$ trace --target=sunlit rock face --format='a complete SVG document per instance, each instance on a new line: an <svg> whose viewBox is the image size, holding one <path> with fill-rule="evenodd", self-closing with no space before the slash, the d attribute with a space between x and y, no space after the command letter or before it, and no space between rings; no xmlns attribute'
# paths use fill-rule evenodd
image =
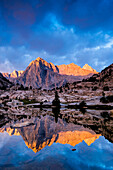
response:
<svg viewBox="0 0 113 170"><path fill-rule="evenodd" d="M88 70L92 72L97 73L95 69L94 69L90 66L87 64L85 64L82 68L86 70Z"/></svg>
<svg viewBox="0 0 113 170"><path fill-rule="evenodd" d="M24 71L18 71L14 70L10 75L10 78L16 78L21 76Z"/></svg>
<svg viewBox="0 0 113 170"><path fill-rule="evenodd" d="M65 64L58 66L57 66L59 70L59 73L62 74L70 75L79 76L84 76L89 74L92 73L92 74L97 73L96 70L95 70L90 66L87 64L82 68L80 66L76 65L73 63L66 65Z"/></svg>
<svg viewBox="0 0 113 170"><path fill-rule="evenodd" d="M55 67L56 66L54 66L49 63L48 63L44 60L40 58L35 59L37 60L31 62L22 75L18 79L17 77L17 82L18 82L24 85L25 86L31 86L35 88L39 87L46 88L54 88L55 86L59 86L63 85L63 83L67 80L65 79L67 78L63 77L56 72ZM55 69L55 73L54 71Z"/></svg>
<svg viewBox="0 0 113 170"><path fill-rule="evenodd" d="M9 79L14 78L20 77L24 71L18 71L14 70L11 74L7 73L2 73L2 74L4 77Z"/></svg>
<svg viewBox="0 0 113 170"><path fill-rule="evenodd" d="M2 73L2 74L5 78L9 78L10 76L10 74L8 73Z"/></svg>
<svg viewBox="0 0 113 170"><path fill-rule="evenodd" d="M83 76L90 76L96 72L88 70L83 69L79 66L78 66L73 63L68 65L64 65L56 66L52 63L49 63L42 59L43 58L38 57L36 60L32 61L26 69L21 76L16 79L16 82L18 82L24 85L25 86L31 86L35 88L40 87L48 89L61 86L66 84L66 82L70 82L71 83L75 81L81 80L86 77Z"/></svg>
<svg viewBox="0 0 113 170"><path fill-rule="evenodd" d="M27 141L25 141L25 142L28 147L29 148L30 148L35 152L37 152L42 149L46 146L49 145L47 146L51 146L54 142L56 143L65 144L69 144L74 147L77 143L78 144L84 140L87 145L90 146L95 140L99 138L100 135L94 134L89 133L91 132L83 131L68 131L64 132L60 132L57 134L53 134L51 137L51 139L46 139L48 140L44 141L38 145L37 146L37 141L33 141L32 144Z"/></svg>
<svg viewBox="0 0 113 170"><path fill-rule="evenodd" d="M99 138L100 135L95 134L93 131L83 128L83 127L72 124L68 124L61 119L60 118L56 124L53 117L47 116L40 119L37 118L34 120L35 124L33 125L16 129L6 128L2 128L1 127L0 132L4 132L5 131L10 135L21 135L23 139L25 142L25 144L35 152L37 152L42 149L46 146L50 146L54 143L69 144L73 146L74 146L77 144L78 144L84 140L87 144L87 145L91 145L95 140Z"/></svg>
<svg viewBox="0 0 113 170"><path fill-rule="evenodd" d="M52 89L53 88L62 86L66 84L67 82L72 83L75 81L78 81L91 76L92 75L97 72L89 66L87 65L82 68L79 66L72 63L68 65L63 64L63 65L56 66L52 63L51 62L49 63L41 58L39 56L37 59L31 62L28 66L25 71L18 71L14 70L11 74L6 73L2 73L5 77L12 81L16 83L20 83L24 85L25 86L31 86L35 88L40 87L48 89Z"/></svg>

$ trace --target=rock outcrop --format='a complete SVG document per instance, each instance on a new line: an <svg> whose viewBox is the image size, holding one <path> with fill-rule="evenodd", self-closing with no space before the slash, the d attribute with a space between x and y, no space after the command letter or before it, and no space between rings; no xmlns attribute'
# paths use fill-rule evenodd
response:
<svg viewBox="0 0 113 170"><path fill-rule="evenodd" d="M107 85L113 87L113 64L110 65L104 69L99 73L98 74L94 74L94 75L87 79L87 81L98 82L99 82L99 86L102 85L102 86Z"/></svg>
<svg viewBox="0 0 113 170"><path fill-rule="evenodd" d="M108 82L109 81L113 83L113 62L111 65L102 70L100 74L99 73L100 81L103 82Z"/></svg>

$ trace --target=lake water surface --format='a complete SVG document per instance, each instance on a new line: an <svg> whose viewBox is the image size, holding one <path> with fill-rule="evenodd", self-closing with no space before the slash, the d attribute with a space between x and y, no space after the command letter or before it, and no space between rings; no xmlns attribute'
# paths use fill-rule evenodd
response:
<svg viewBox="0 0 113 170"><path fill-rule="evenodd" d="M88 127L87 128L76 124L71 121L67 121L64 119L59 117L53 116L49 114L45 114L44 116L40 115L40 117L36 116L37 115L33 116L14 121L13 119L7 123L0 128L0 169L59 169L73 170L94 169L99 169L97 170L103 169L108 170L113 169L113 143L111 142L100 133L95 133L95 131Z"/></svg>

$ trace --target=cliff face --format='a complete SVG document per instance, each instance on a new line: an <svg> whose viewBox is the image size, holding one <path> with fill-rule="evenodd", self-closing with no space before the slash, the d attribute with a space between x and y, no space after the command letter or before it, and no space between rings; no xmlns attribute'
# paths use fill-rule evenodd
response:
<svg viewBox="0 0 113 170"><path fill-rule="evenodd" d="M35 119L35 124L30 126L20 128L16 129L12 129L8 127L6 128L1 128L0 131L1 132L3 133L5 131L10 135L21 135L23 139L25 142L25 144L35 152L37 152L42 149L46 146L50 146L54 143L69 144L73 146L74 146L77 144L78 144L84 140L88 145L91 145L95 140L99 138L100 135L95 134L90 131L85 130L85 128L83 129L77 129L76 125L72 124L68 124L65 122L62 121L64 120L59 119L57 123L54 122L54 119L55 118L46 116L41 119Z"/></svg>

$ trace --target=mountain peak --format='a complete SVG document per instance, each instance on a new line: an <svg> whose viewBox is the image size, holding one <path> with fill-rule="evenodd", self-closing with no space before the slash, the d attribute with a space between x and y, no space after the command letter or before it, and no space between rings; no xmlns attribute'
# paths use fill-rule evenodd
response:
<svg viewBox="0 0 113 170"><path fill-rule="evenodd" d="M39 57L35 60L38 61L46 61L40 57Z"/></svg>
<svg viewBox="0 0 113 170"><path fill-rule="evenodd" d="M78 79L79 80L83 78L82 76L87 76L90 74L98 73L95 71L87 64L83 67L86 69L84 69L77 65L73 63L67 65L63 64L58 66L59 65L54 65L53 63L49 63L40 57L38 57L38 58L31 62L24 72L16 71L15 71L9 75L4 75L10 78L18 78L14 80L18 82L19 82L25 86L31 86L35 88L39 87L48 88L46 89L53 88L56 86L61 86L65 81L66 79L66 82L72 82ZM73 76L79 76L77 77L72 77ZM70 76L71 75L71 78Z"/></svg>
<svg viewBox="0 0 113 170"><path fill-rule="evenodd" d="M17 71L15 70L11 73L17 73Z"/></svg>
<svg viewBox="0 0 113 170"><path fill-rule="evenodd" d="M86 70L92 71L96 72L96 70L95 70L90 66L87 64L85 64L82 68Z"/></svg>
<svg viewBox="0 0 113 170"><path fill-rule="evenodd" d="M75 65L75 63L71 63L68 65Z"/></svg>
<svg viewBox="0 0 113 170"><path fill-rule="evenodd" d="M74 66L76 65L74 63L71 63L67 65Z"/></svg>
<svg viewBox="0 0 113 170"><path fill-rule="evenodd" d="M67 65L73 67L82 68L74 63L70 63L70 64Z"/></svg>
<svg viewBox="0 0 113 170"><path fill-rule="evenodd" d="M6 78L16 78L21 76L24 71L21 70L21 71L14 70L13 72L9 74L10 73L2 73L2 75Z"/></svg>
<svg viewBox="0 0 113 170"><path fill-rule="evenodd" d="M36 58L35 60L31 61L32 62L28 65L31 66L33 64L39 65L39 63L42 63L46 65L49 63L47 62L43 59L40 57Z"/></svg>
<svg viewBox="0 0 113 170"><path fill-rule="evenodd" d="M13 78L18 77L18 73L15 69L11 74L12 79Z"/></svg>

